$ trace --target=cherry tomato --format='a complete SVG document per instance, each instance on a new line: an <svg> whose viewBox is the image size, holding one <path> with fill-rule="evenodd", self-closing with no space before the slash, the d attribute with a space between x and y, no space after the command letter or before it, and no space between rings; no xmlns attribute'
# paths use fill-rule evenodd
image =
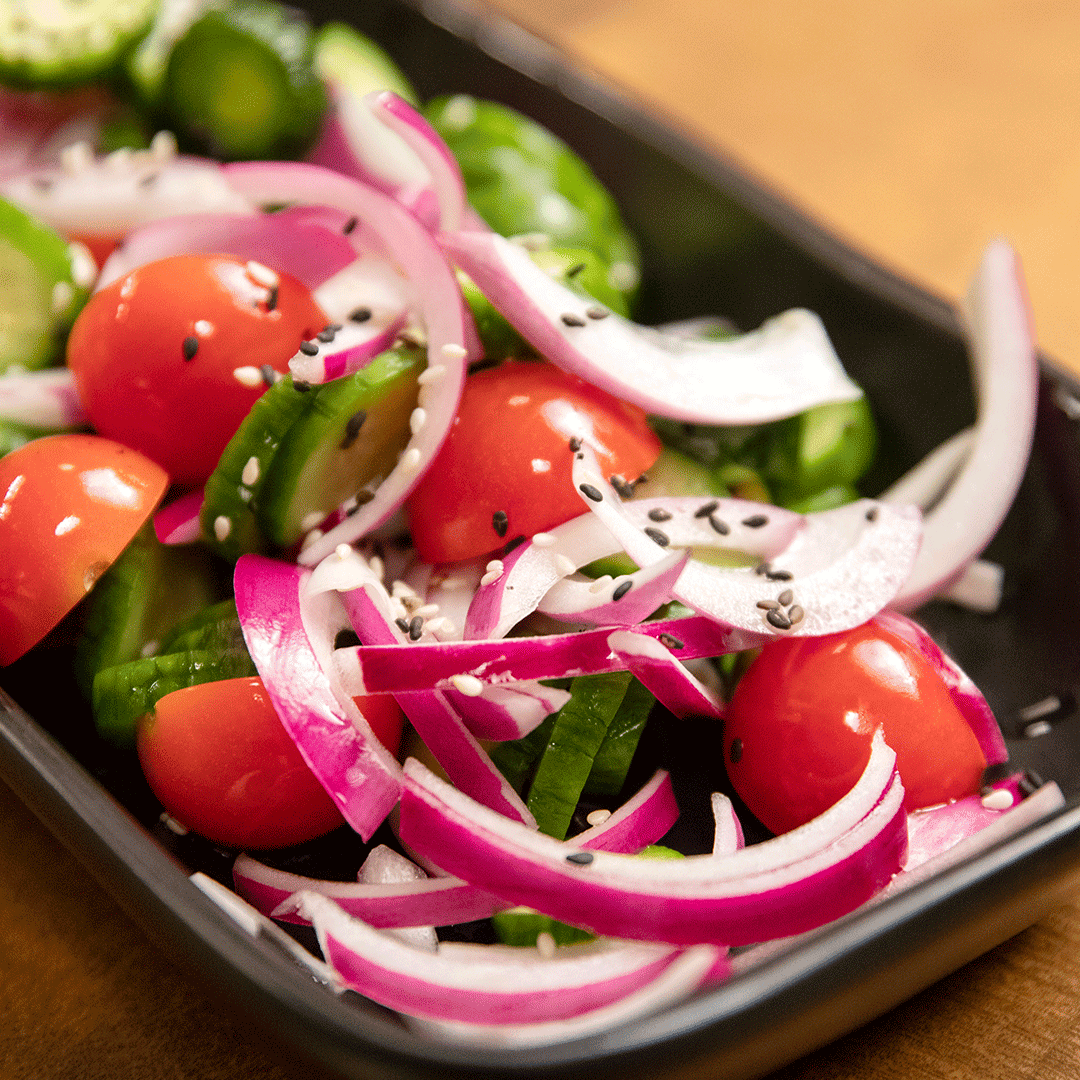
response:
<svg viewBox="0 0 1080 1080"><path fill-rule="evenodd" d="M137 451L96 435L66 434L37 439L0 459L0 664L9 665L37 643L86 595L103 572L113 563L161 501L169 482L164 470Z"/></svg>
<svg viewBox="0 0 1080 1080"><path fill-rule="evenodd" d="M192 486L204 481L216 465L221 452L266 385L256 375L266 365L283 372L304 338L313 337L329 321L301 282L227 255L177 255L140 267L96 293L77 317L69 338L67 358L85 409L98 432L142 451L165 468L174 482Z"/></svg>
<svg viewBox="0 0 1080 1080"><path fill-rule="evenodd" d="M460 406L444 446L406 504L412 536L422 558L431 562L450 562L484 555L518 535L530 536L561 524L586 510L571 481L572 454L567 441L583 430L590 432L590 440L607 475L618 474L633 481L654 463L662 444L648 426L644 412L546 363L511 361L468 377Z"/></svg>
<svg viewBox="0 0 1080 1080"><path fill-rule="evenodd" d="M318 782L281 723L260 678L255 677L204 683L170 693L159 700L153 714L142 719L137 734L137 752L149 785L168 812L187 827L214 842L230 847L260 849L290 846L320 836L343 823L335 803ZM376 734L394 747L400 735L401 715L391 697L374 709L368 707L371 698L362 701Z"/></svg>
<svg viewBox="0 0 1080 1080"><path fill-rule="evenodd" d="M949 802L978 791L987 762L975 736L955 704L938 672L913 645L875 619L849 632L816 638L784 639L768 644L739 681L725 719L724 742L728 773L737 792L762 824L780 834L815 818L850 790L868 761L873 734L879 727L896 755L908 810Z"/></svg>

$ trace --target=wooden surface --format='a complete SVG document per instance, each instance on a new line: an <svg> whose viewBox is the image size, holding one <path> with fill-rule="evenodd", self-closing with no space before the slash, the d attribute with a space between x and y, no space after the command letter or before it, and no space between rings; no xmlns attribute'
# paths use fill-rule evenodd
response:
<svg viewBox="0 0 1080 1080"><path fill-rule="evenodd" d="M499 0L502 7L715 144L726 148L809 210L890 264L946 296L959 296L987 238L1009 236L1025 261L1040 340L1046 349L1080 373L1080 329L1075 300L1080 280L1080 252L1074 239L1080 211L1080 5L1050 0L880 0L872 5L848 0L762 0L741 4L701 0L546 0ZM159 953L12 796L0 786L0 1075L7 1077L232 1079L314 1077L231 1025ZM1074 1080L1080 1070L1080 907L1065 908L875 1023L779 1073L783 1080L885 1080L909 1078Z"/></svg>

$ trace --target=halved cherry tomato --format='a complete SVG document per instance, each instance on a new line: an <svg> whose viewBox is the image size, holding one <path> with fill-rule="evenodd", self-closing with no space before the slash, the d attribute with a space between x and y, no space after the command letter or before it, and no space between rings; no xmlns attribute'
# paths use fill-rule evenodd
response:
<svg viewBox="0 0 1080 1080"><path fill-rule="evenodd" d="M953 702L940 675L916 648L875 619L849 632L816 638L784 639L768 644L739 681L725 718L724 742L728 773L738 794L766 827L778 833L793 829L823 812L852 788L868 761L873 734L879 727L895 753L908 811L955 800L978 791L987 762L973 732Z"/></svg>
<svg viewBox="0 0 1080 1080"><path fill-rule="evenodd" d="M546 363L512 361L468 377L459 410L441 451L409 499L407 509L412 536L422 558L431 562L449 562L476 557L497 549L504 541L550 529L586 511L571 481L572 454L567 441L585 431L607 475L618 474L630 482L651 467L662 446L648 425L644 412Z"/></svg>
<svg viewBox="0 0 1080 1080"><path fill-rule="evenodd" d="M86 595L103 572L113 563L161 501L169 481L163 469L137 451L96 435L66 434L37 439L0 459L0 664L9 665L36 644Z"/></svg>
<svg viewBox="0 0 1080 1080"><path fill-rule="evenodd" d="M140 267L96 293L78 316L69 337L67 359L91 422L99 432L142 451L165 468L174 482L186 485L201 484L215 467L221 452L266 385L256 377L265 365L283 373L303 338L314 337L329 321L304 285L288 275L277 275L228 255L177 255Z"/></svg>
<svg viewBox="0 0 1080 1080"><path fill-rule="evenodd" d="M159 699L153 714L142 719L137 734L137 752L148 782L160 802L177 821L210 840L229 847L260 849L290 846L317 837L339 826L343 820L334 802L318 782L281 723L260 679L256 677L210 682L175 691ZM377 735L393 748L400 737L401 715L391 697L371 708L364 698L364 711Z"/></svg>

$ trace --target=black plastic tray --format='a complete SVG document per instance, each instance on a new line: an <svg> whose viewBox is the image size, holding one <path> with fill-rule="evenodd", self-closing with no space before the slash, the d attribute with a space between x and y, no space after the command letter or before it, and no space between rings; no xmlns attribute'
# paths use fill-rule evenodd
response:
<svg viewBox="0 0 1080 1080"><path fill-rule="evenodd" d="M1061 785L1066 808L982 855L876 906L846 918L716 989L646 1020L580 1041L520 1052L460 1049L417 1037L386 1011L352 995L335 998L267 936L250 937L187 879L197 869L227 881L230 856L193 838L175 838L157 823L158 809L129 760L118 762L79 722L75 689L65 686L63 631L43 651L0 674L0 683L24 708L0 697L0 775L172 957L236 1012L287 1047L355 1080L513 1076L751 1077L760 1075L872 1018L1042 917L1074 890L1080 878L1080 727L1074 715L1080 656L1080 575L1073 560L1080 528L1080 450L1074 382L1047 360L1034 456L1020 496L988 555L1006 566L1005 602L993 616L932 602L918 616L984 690L1008 737L1013 762ZM502 100L541 120L578 149L612 189L644 247L643 319L648 322L719 312L748 328L790 305L819 311L848 370L869 391L885 447L866 489L872 494L973 418L966 359L953 308L854 252L739 169L570 66L550 47L489 13L445 3L311 1L316 19L345 18L386 45L424 96L461 91ZM1055 694L1062 701L1046 735L1024 738L1021 709Z"/></svg>

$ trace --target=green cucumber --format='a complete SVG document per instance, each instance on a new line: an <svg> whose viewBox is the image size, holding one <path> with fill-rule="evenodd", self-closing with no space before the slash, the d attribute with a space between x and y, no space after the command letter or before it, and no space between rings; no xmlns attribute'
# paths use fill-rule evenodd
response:
<svg viewBox="0 0 1080 1080"><path fill-rule="evenodd" d="M158 110L164 105L165 81L169 59L173 46L199 17L212 7L220 7L222 0L160 0L152 23L147 33L123 59L123 70L144 109Z"/></svg>
<svg viewBox="0 0 1080 1080"><path fill-rule="evenodd" d="M252 500L261 532L274 543L286 548L299 540L313 519L324 517L371 483L389 473L409 438L409 418L417 403L418 377L424 367L424 351L410 346L400 346L382 353L361 370L311 389L311 406L298 417L285 434L269 468L266 481L258 497Z"/></svg>
<svg viewBox="0 0 1080 1080"><path fill-rule="evenodd" d="M340 85L359 99L373 92L389 90L416 107L419 103L417 95L406 76L383 49L349 25L339 22L331 22L321 27L316 34L314 48L314 62L316 69L322 77Z"/></svg>
<svg viewBox="0 0 1080 1080"><path fill-rule="evenodd" d="M0 296L0 373L14 363L28 369L42 368L60 360L67 331L88 295L89 280L80 263L74 259L68 242L53 230L10 202L0 198L0 281L4 282Z"/></svg>
<svg viewBox="0 0 1080 1080"><path fill-rule="evenodd" d="M652 693L635 678L630 681L623 698L592 761L592 766L583 789L586 794L603 797L616 797L622 789L641 736L656 700Z"/></svg>
<svg viewBox="0 0 1080 1080"><path fill-rule="evenodd" d="M159 0L8 0L0 6L0 83L26 88L64 87L91 81L105 75L149 28Z"/></svg>
<svg viewBox="0 0 1080 1080"><path fill-rule="evenodd" d="M566 945L587 942L595 939L595 935L583 929L564 923L526 907L516 907L497 912L491 917L496 936L502 944L521 947L535 947L539 933L549 933L556 945Z"/></svg>
<svg viewBox="0 0 1080 1080"><path fill-rule="evenodd" d="M173 691L198 684L226 679L257 676L257 671L246 650L239 652L190 651L143 658L100 670L93 679L92 704L96 728L101 737L120 746L133 746L139 719L152 712L158 700Z"/></svg>
<svg viewBox="0 0 1080 1080"><path fill-rule="evenodd" d="M97 671L136 659L147 652L158 653L160 638L182 619L205 607L219 593L209 555L205 549L167 546L158 542L151 526L145 526L97 583L90 598L85 625L75 650L75 673L78 684L89 699Z"/></svg>
<svg viewBox="0 0 1080 1080"><path fill-rule="evenodd" d="M625 696L632 677L628 671L576 677L570 685L571 698L558 713L549 741L539 761L528 793L527 806L536 819L540 832L564 839L597 754Z"/></svg>
<svg viewBox="0 0 1080 1080"><path fill-rule="evenodd" d="M230 597L202 609L174 627L172 631L163 638L159 650L160 654L205 650L227 653L239 653L246 648L234 598Z"/></svg>
<svg viewBox="0 0 1080 1080"><path fill-rule="evenodd" d="M233 0L219 9L206 10L173 45L165 72L164 112L182 147L228 160L294 158L302 155L319 132L328 99L313 65L314 37L307 16L298 10L265 0Z"/></svg>
<svg viewBox="0 0 1080 1080"><path fill-rule="evenodd" d="M218 553L234 561L246 553L264 551L268 545L256 521L255 504L265 486L271 463L290 427L312 404L312 392L295 388L291 376L285 376L260 396L224 450L215 469L206 482L200 519L204 536Z"/></svg>
<svg viewBox="0 0 1080 1080"><path fill-rule="evenodd" d="M489 754L495 765L519 795L525 795L535 769L536 764L548 743L554 726L557 714L551 714L533 731L519 739L495 743L490 749Z"/></svg>
<svg viewBox="0 0 1080 1080"><path fill-rule="evenodd" d="M31 441L48 433L37 429L31 428L17 422L4 419L0 421L0 458L26 444Z"/></svg>

